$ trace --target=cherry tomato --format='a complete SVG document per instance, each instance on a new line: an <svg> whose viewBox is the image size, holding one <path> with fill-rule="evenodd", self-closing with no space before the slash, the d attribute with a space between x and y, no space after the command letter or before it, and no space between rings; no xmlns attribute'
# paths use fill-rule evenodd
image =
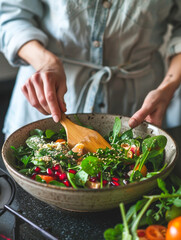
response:
<svg viewBox="0 0 181 240"><path fill-rule="evenodd" d="M168 223L168 227L166 233L166 240L181 240L181 216L179 217L178 217L172 220Z"/></svg>
<svg viewBox="0 0 181 240"><path fill-rule="evenodd" d="M142 171L140 171L144 178L145 176L146 178L147 173L147 169L146 165L143 165L142 169L140 170ZM135 169L135 171L138 170L139 166L139 163L138 165Z"/></svg>
<svg viewBox="0 0 181 240"><path fill-rule="evenodd" d="M177 217L181 216L181 207L177 207L174 205L172 205L170 209L166 211L165 218L167 222L168 222Z"/></svg>
<svg viewBox="0 0 181 240"><path fill-rule="evenodd" d="M166 227L165 227L161 225L151 225L147 227L146 230L146 237L150 240L165 240L166 230L167 230Z"/></svg>

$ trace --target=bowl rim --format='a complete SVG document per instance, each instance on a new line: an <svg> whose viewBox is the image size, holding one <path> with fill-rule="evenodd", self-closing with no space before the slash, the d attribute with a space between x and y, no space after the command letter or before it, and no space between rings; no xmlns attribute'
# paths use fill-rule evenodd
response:
<svg viewBox="0 0 181 240"><path fill-rule="evenodd" d="M117 191L121 189L128 189L138 185L140 186L144 184L149 182L153 182L158 178L164 178L161 176L166 174L165 173L169 170L173 170L174 167L176 163L178 156L178 146L176 142L171 135L164 130L164 129L160 128L153 124L146 121L144 121L139 125L146 124L147 124L147 127L151 126L156 128L162 131L171 138L175 146L176 152L175 151L175 156L171 164L169 164L159 173L147 179L137 182L130 183L127 185L122 185L114 187L108 188L105 187L100 189L88 189L80 188L76 189L74 188L70 188L52 185L51 184L43 183L35 181L28 177L18 172L19 171L8 163L5 157L5 153L4 153L7 142L11 139L12 135L13 135L20 130L24 129L33 124L41 122L52 119L52 117L48 117L30 123L25 125L18 129L8 136L8 137L3 144L1 152L3 160L9 172L9 168L17 177L19 177L23 180L25 180L34 185L35 184L42 187L51 189L55 189L59 191L63 191L88 192L92 192L90 193L96 192ZM67 114L67 116L80 115L92 115L92 116L96 115L113 116L117 116L121 118L125 118L129 119L129 117L122 115L116 114L96 113L77 113L73 114Z"/></svg>

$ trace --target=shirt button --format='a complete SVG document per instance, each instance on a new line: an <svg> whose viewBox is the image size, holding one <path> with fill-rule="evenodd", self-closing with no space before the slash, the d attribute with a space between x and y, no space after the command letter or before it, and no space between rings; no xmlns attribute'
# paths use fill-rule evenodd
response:
<svg viewBox="0 0 181 240"><path fill-rule="evenodd" d="M111 3L108 1L104 1L103 3L103 7L109 9L111 8Z"/></svg>
<svg viewBox="0 0 181 240"><path fill-rule="evenodd" d="M94 41L93 44L94 47L99 47L100 46L100 42L98 41Z"/></svg>

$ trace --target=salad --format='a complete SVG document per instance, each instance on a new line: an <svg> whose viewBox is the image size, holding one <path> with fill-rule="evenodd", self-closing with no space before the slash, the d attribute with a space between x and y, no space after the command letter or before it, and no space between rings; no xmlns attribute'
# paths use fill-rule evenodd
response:
<svg viewBox="0 0 181 240"><path fill-rule="evenodd" d="M76 189L81 188L92 188L90 189L117 187L117 186L130 184L136 181L141 181L161 172L165 168L164 161L164 151L167 141L166 137L162 135L154 136L148 136L144 138L139 136L134 138L132 129L122 132L121 129L121 121L119 117L116 117L113 129L105 139L111 144L111 149L99 149L95 152L85 152L84 145L80 142L71 149L69 147L67 141L65 129L63 128L58 132L48 129L44 131L37 129L32 130L24 145L17 148L11 145L16 161L16 166L19 172L37 181L62 187L71 187Z"/></svg>

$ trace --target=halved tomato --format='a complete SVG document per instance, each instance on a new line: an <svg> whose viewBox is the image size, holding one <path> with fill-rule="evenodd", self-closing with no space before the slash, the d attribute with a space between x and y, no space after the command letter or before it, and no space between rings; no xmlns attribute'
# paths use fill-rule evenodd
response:
<svg viewBox="0 0 181 240"><path fill-rule="evenodd" d="M167 229L165 229L167 228L161 225L151 225L147 227L146 230L146 237L150 240L165 240L166 232Z"/></svg>

